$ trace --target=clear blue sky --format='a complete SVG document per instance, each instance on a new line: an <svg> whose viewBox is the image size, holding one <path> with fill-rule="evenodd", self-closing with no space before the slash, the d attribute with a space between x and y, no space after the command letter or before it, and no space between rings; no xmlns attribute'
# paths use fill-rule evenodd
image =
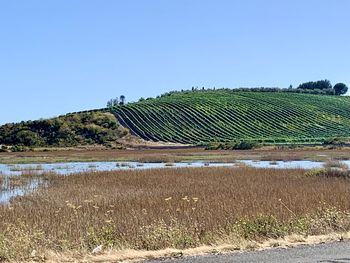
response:
<svg viewBox="0 0 350 263"><path fill-rule="evenodd" d="M193 86L218 87L245 87L268 86L288 87L291 83L295 86L302 82L328 78L334 84L340 81L350 85L350 33L349 0L150 0L0 0L0 123L50 117L69 112L104 107L108 99L124 94L128 102L143 97L153 97L169 90L187 89Z"/></svg>

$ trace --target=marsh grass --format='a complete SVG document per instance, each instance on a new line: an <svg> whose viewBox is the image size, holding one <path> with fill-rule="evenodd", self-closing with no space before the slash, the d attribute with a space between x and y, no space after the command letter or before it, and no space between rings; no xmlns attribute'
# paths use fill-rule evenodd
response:
<svg viewBox="0 0 350 263"><path fill-rule="evenodd" d="M349 169L348 165L343 162L340 160L330 160L326 162L325 162L323 166L325 167L323 168L330 169L335 168L343 170L349 170Z"/></svg>
<svg viewBox="0 0 350 263"><path fill-rule="evenodd" d="M36 185L41 186L46 185L45 181L47 181L52 177L57 175L56 173L52 172L43 173L35 170L29 170L27 171L22 171L20 175L10 176L1 175L2 179L0 179L1 190L4 191L11 191L15 189L22 189L31 188L32 185Z"/></svg>
<svg viewBox="0 0 350 263"><path fill-rule="evenodd" d="M5 175L1 173L0 174L0 191L4 191L6 187L5 183L6 181Z"/></svg>
<svg viewBox="0 0 350 263"><path fill-rule="evenodd" d="M333 160L326 162L323 166L323 168L319 168L313 169L305 173L306 176L330 177L333 177L346 179L350 179L350 173L348 165L338 160Z"/></svg>
<svg viewBox="0 0 350 263"><path fill-rule="evenodd" d="M179 157L166 154L158 154L156 155L147 155L138 157L137 160L138 162L147 163L172 163L177 162L181 160Z"/></svg>
<svg viewBox="0 0 350 263"><path fill-rule="evenodd" d="M12 165L10 167L10 171L14 172L18 171L22 171L24 169L18 166Z"/></svg>
<svg viewBox="0 0 350 263"><path fill-rule="evenodd" d="M38 171L43 170L43 166L39 164L38 165L32 166L21 167L17 165L10 166L10 171L26 172L27 171Z"/></svg>
<svg viewBox="0 0 350 263"><path fill-rule="evenodd" d="M60 251L73 250L87 253L100 244L106 249L111 248L116 249L127 248L152 250L169 247L186 248L219 243L223 241L238 242L243 239L260 240L285 236L290 233L313 234L349 230L350 192L350 181L335 178L304 176L305 171L300 169L279 170L275 169L235 168L222 168L208 167L198 168L139 170L104 172L88 172L65 176L48 176L48 186L24 197L15 198L10 205L0 206L0 259L28 259L32 250L36 250L40 256L47 250ZM13 236L14 229L25 235L23 243L19 244Z"/></svg>
<svg viewBox="0 0 350 263"><path fill-rule="evenodd" d="M297 149L278 149L271 147L261 149L242 151L238 150L232 151L222 151L224 150L210 151L201 148L179 149L144 149L122 150L103 150L93 149L57 150L53 149L49 151L19 152L15 153L0 153L0 163L42 163L65 162L98 161L127 161L150 162L164 162L197 161L232 162L235 160L244 160L248 159L255 160L274 160L279 161L302 160L306 159L311 160L317 160L324 161L334 159L349 159L350 153L350 148L328 149L324 147L317 147Z"/></svg>
<svg viewBox="0 0 350 263"><path fill-rule="evenodd" d="M28 183L28 179L20 176L10 176L12 177L8 177L7 180L6 188L9 190L13 189L17 187L21 187L27 185Z"/></svg>
<svg viewBox="0 0 350 263"><path fill-rule="evenodd" d="M58 165L60 166L55 166L55 170L63 170L71 168L68 166L70 165Z"/></svg>

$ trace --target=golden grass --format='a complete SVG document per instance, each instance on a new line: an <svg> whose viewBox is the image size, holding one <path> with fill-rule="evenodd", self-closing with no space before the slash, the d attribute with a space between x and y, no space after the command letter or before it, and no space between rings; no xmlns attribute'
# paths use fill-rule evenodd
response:
<svg viewBox="0 0 350 263"><path fill-rule="evenodd" d="M238 245L232 244L206 245L194 248L183 249L169 248L154 251L146 250L135 250L131 249L117 250L110 250L96 255L86 254L82 254L77 257L77 255L73 253L61 253L49 252L45 261L50 263L63 262L89 262L94 263L101 262L105 263L126 262L130 262L153 259L166 258L172 258L203 255L216 253L232 253L237 251L249 249L264 250L276 247L289 248L304 245L312 245L327 242L343 240L349 240L350 236L350 232L338 234L332 233L327 235L307 236L292 234L280 239L269 239L263 242L247 241L242 242Z"/></svg>
<svg viewBox="0 0 350 263"><path fill-rule="evenodd" d="M338 160L331 160L326 162L325 162L323 166L325 167L323 168L330 169L334 168L344 170L349 170L349 167L345 163Z"/></svg>
<svg viewBox="0 0 350 263"><path fill-rule="evenodd" d="M5 177L1 172L0 175L0 191L2 189Z"/></svg>
<svg viewBox="0 0 350 263"><path fill-rule="evenodd" d="M211 161L232 162L236 160L246 159L275 161L282 160L301 160L305 159L314 160L349 159L350 153L350 148L329 149L326 147L319 147L290 149L269 147L252 150L244 150L226 151L221 150L213 151L208 151L201 148L177 149L143 149L117 150L77 149L44 151L5 153L0 153L0 163L45 163L75 161L129 161L152 162L161 162L194 161L196 160Z"/></svg>
<svg viewBox="0 0 350 263"><path fill-rule="evenodd" d="M90 251L96 246L102 244L104 248L157 250L169 247L181 249L223 243L235 244L245 240L263 240L269 238L279 238L291 233L314 234L321 234L333 231L348 231L350 227L350 219L347 211L350 211L350 180L334 178L304 176L305 171L300 169L280 170L273 169L235 168L206 168L164 169L82 173L68 176L49 176L49 185L28 196L16 198L9 206L0 206L0 259L16 259L27 258L35 249L40 254L47 250L59 252L70 250L78 254ZM9 252L15 251L16 255Z"/></svg>

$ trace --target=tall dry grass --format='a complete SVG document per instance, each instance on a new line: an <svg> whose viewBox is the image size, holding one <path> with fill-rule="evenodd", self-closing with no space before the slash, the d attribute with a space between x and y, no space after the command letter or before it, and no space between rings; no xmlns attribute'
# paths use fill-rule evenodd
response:
<svg viewBox="0 0 350 263"><path fill-rule="evenodd" d="M211 151L201 148L179 149L144 149L122 150L74 149L42 151L26 152L0 153L0 163L47 163L73 161L120 161L165 162L186 161L197 160L230 162L242 159L265 160L286 160L300 160L304 159L319 160L342 159L349 159L350 153L350 148L328 149L324 147L308 147L293 149L277 149L273 147L263 147L265 148L250 150L237 150L233 151L217 150Z"/></svg>
<svg viewBox="0 0 350 263"><path fill-rule="evenodd" d="M101 243L105 247L147 249L158 249L166 247L175 247L182 248L215 243L222 239L269 237L277 237L294 231L315 232L350 228L348 221L342 221L348 215L339 211L350 211L350 181L334 178L304 176L305 171L300 169L283 170L244 168L195 168L93 172L62 176L49 176L49 186L28 196L15 199L9 206L0 206L0 239L6 240L0 246L0 260L2 255L12 256L5 253L11 249L23 251L14 257L24 256L31 253L32 249L73 250L88 250ZM315 216L325 210L327 218L321 221ZM21 234L22 244L15 243ZM17 233L12 240L8 232Z"/></svg>
<svg viewBox="0 0 350 263"><path fill-rule="evenodd" d="M0 190L1 190L3 182L4 182L5 177L0 171Z"/></svg>

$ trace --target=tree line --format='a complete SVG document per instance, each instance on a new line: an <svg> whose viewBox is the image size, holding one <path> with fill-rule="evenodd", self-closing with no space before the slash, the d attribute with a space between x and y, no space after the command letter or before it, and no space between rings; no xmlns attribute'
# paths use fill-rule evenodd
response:
<svg viewBox="0 0 350 263"><path fill-rule="evenodd" d="M312 81L300 84L297 88L299 90L303 90L310 91L310 90L319 92L320 94L335 95L341 95L345 94L348 90L348 87L343 83L338 83L333 87L330 81L326 79L327 80Z"/></svg>
<svg viewBox="0 0 350 263"><path fill-rule="evenodd" d="M291 84L288 88L268 87L242 88L208 88L203 87L201 88L197 87L193 87L189 90L171 91L164 93L156 98L167 96L171 96L173 94L179 93L202 92L220 90L220 91L243 92L277 92L298 93L302 93L324 95L333 95L338 96L346 94L348 88L346 84L342 83L338 83L333 86L330 81L326 79L326 80L311 81L300 84L296 89Z"/></svg>
<svg viewBox="0 0 350 263"><path fill-rule="evenodd" d="M111 99L107 102L107 108L111 108L115 106L122 105L126 104L125 103L125 99L126 99L124 95L121 95L118 99L118 97Z"/></svg>

